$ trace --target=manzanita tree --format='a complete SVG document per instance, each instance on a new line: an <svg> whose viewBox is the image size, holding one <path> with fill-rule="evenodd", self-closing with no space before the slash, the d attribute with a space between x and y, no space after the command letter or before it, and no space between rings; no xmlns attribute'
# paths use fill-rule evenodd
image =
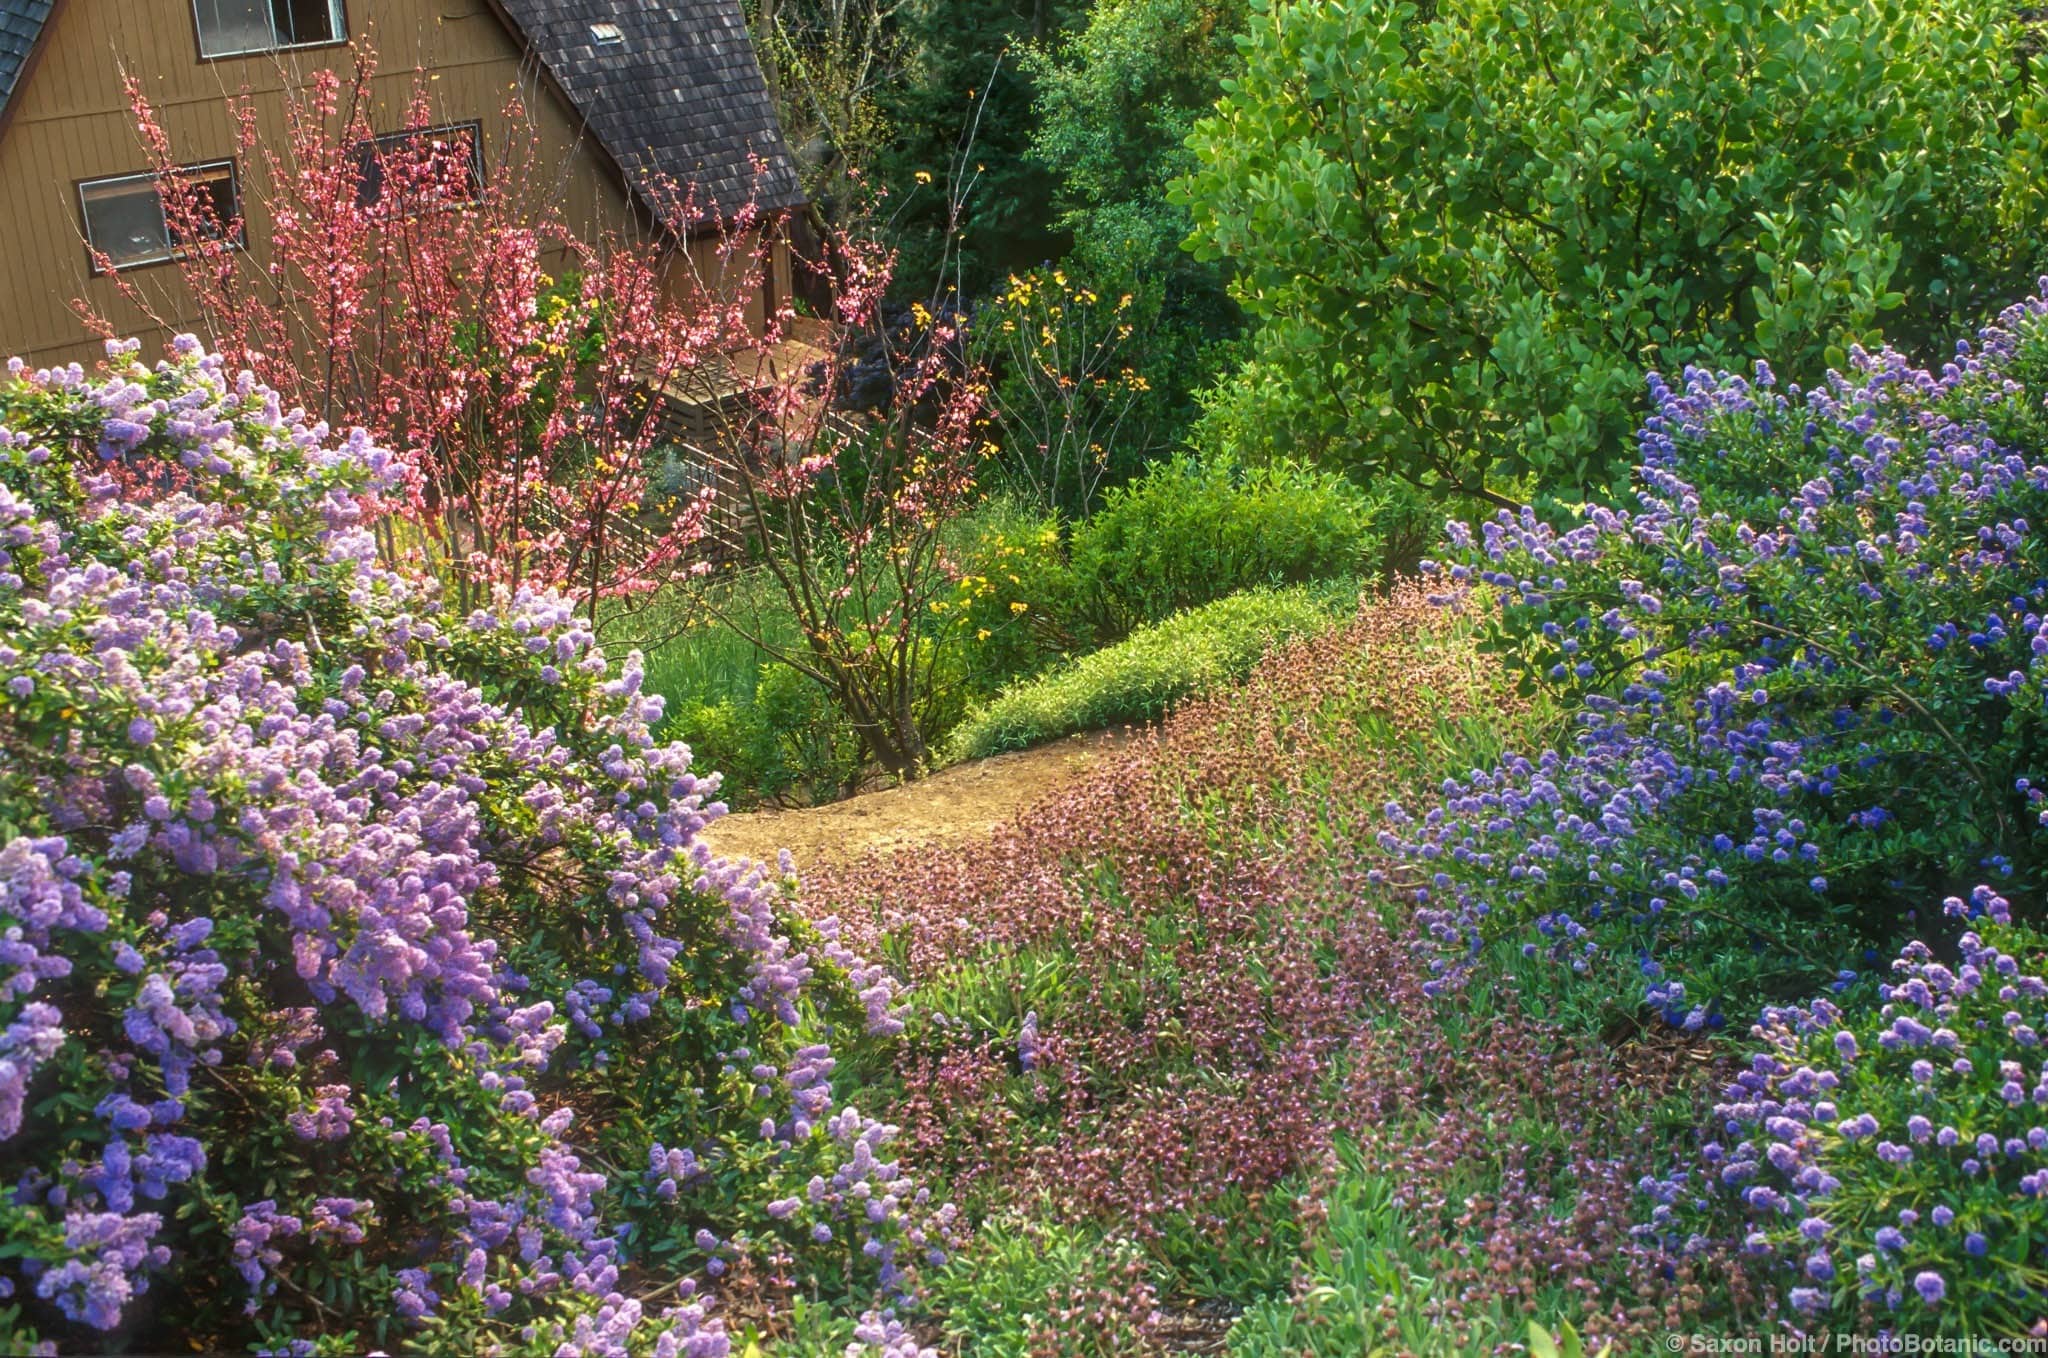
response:
<svg viewBox="0 0 2048 1358"><path fill-rule="evenodd" d="M1650 0L1253 1L1242 73L1190 139L1199 164L1179 186L1199 254L1236 263L1235 295L1261 325L1254 357L1209 416L1234 441L1396 474L1466 499L1512 504L1546 495L1567 503L1625 488L1642 369L1764 358L1789 380L1813 382L1855 342L1932 343L2026 287L2045 260L2037 230L2048 188L2039 168L2048 90L2039 77L2036 20L2007 0L1743 0L1699 5Z"/></svg>
<svg viewBox="0 0 2048 1358"><path fill-rule="evenodd" d="M574 223L539 189L556 178L516 97L499 118L501 164L484 175L474 128L443 129L423 85L414 91L401 132L379 135L372 126L374 53L358 46L349 79L320 68L284 91L283 144L261 141L253 103L236 99L239 178L251 221L222 219L217 201L191 184L158 114L131 79L129 93L179 250L178 292L162 297L115 272L122 292L168 329L191 326L235 368L248 368L295 406L336 428L360 427L402 455L410 474L391 494L414 534L386 522L386 553L417 552L473 604L498 583L571 589L594 620L600 599L652 589L687 568L703 505L655 503L645 465L663 435L661 396L765 343L745 300L760 293L752 207L732 209L713 284L691 275L691 254L665 233L635 236ZM686 189L651 185L668 219L696 216ZM259 250L248 249L252 225L268 233Z"/></svg>

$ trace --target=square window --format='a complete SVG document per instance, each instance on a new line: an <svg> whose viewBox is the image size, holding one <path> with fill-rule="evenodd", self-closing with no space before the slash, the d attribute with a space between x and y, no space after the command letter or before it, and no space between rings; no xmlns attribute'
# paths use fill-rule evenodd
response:
<svg viewBox="0 0 2048 1358"><path fill-rule="evenodd" d="M267 52L285 48L325 45L347 40L344 0L193 0L201 55L210 58Z"/></svg>
<svg viewBox="0 0 2048 1358"><path fill-rule="evenodd" d="M357 146L358 181L357 204L360 208L382 207L404 215L475 198L483 185L480 124L473 122L442 127L415 129L380 135Z"/></svg>
<svg viewBox="0 0 2048 1358"><path fill-rule="evenodd" d="M146 173L86 181L78 185L86 237L98 268L100 255L116 269L165 262L177 257L182 246L198 239L219 239L231 233L238 244L241 239L238 198L233 168L226 162L180 168L177 175L194 191L192 210L183 223L173 222L167 213L155 174Z"/></svg>

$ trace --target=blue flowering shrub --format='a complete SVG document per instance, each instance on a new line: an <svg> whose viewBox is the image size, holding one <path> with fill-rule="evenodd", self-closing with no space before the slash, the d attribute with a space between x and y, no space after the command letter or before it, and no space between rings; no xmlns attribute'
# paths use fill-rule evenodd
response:
<svg viewBox="0 0 2048 1358"><path fill-rule="evenodd" d="M1641 1187L1658 1203L1642 1233L1677 1253L1699 1248L1704 1233L1731 1231L1776 1280L1778 1298L1799 1325L1845 1329L1905 1326L1917 1332L2017 1335L2035 1327L2048 1286L2041 1250L2048 1231L2048 1077L2040 1035L2048 1026L2047 936L2013 918L2006 900L1981 887L1969 903L1950 897L1945 913L1971 919L1951 966L1917 940L1903 949L1875 1007L1841 1007L1827 999L1766 1012L1755 1033L1763 1046L1714 1110L1722 1134L1704 1146L1698 1170L1646 1179Z"/></svg>
<svg viewBox="0 0 2048 1358"><path fill-rule="evenodd" d="M757 1280L858 1303L939 1250L952 1214L906 1176L880 1124L835 1095L835 1063L870 1061L900 1026L892 984L820 927L795 922L771 873L713 858L697 834L722 808L685 746L655 744L637 655L616 664L560 597L524 592L464 618L445 613L433 588L380 566L364 513L401 469L361 437L338 438L184 341L154 370L124 359L102 380L10 364L0 377L0 996L0 1349L53 1345L596 1354L715 1358L732 1342L704 1281L741 1266ZM880 1311L863 1328L903 1347Z"/></svg>
<svg viewBox="0 0 2048 1358"><path fill-rule="evenodd" d="M1469 587L1489 595L1489 643L1529 691L1543 691L1572 724L1553 750L1507 759L1446 785L1442 804L1425 812L1394 806L1384 844L1425 873L1419 890L1441 982L1452 983L1488 936L1520 936L1526 950L1620 980L1673 1020L1697 1027L1763 999L1793 1000L1852 980L1915 928L1914 910L1987 879L2034 899L2044 885L2043 785L2048 772L2048 537L2034 528L2048 513L2048 301L2013 306L1935 372L1892 352L1856 353L1851 369L1810 391L1780 388L1761 364L1753 380L1689 369L1676 387L1653 378L1634 509L1590 507L1565 528L1504 512L1477 533L1453 524L1451 559L1432 564L1452 603Z"/></svg>

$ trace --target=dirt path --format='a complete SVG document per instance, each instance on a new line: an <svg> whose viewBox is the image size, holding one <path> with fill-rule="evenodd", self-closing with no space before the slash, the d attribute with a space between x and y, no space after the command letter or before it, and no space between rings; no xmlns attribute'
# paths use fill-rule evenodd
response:
<svg viewBox="0 0 2048 1358"><path fill-rule="evenodd" d="M849 862L869 851L948 842L984 834L1065 781L1075 777L1134 738L1134 731L1122 730L1078 735L1028 751L994 756L947 768L914 785L871 792L822 807L737 813L716 821L704 835L717 853L773 862L781 848L790 848L800 868L827 862Z"/></svg>

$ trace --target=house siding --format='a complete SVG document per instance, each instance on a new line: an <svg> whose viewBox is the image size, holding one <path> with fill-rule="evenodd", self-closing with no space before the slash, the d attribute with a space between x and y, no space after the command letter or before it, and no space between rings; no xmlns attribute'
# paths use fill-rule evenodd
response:
<svg viewBox="0 0 2048 1358"><path fill-rule="evenodd" d="M281 146L286 86L324 66L349 79L352 54L342 45L215 60L199 57L191 0L67 0L49 23L39 60L19 90L0 152L0 355L19 355L38 365L78 361L90 366L104 351L86 332L71 303L80 299L124 334L143 335L146 351L164 338L112 280L92 275L76 188L80 180L143 172L148 166L122 86L122 68L136 72L184 164L233 158L236 132L227 101L245 92L254 99L264 141ZM579 231L636 230L634 213L607 159L584 141L578 120L539 80L515 40L483 0L346 0L351 37L369 38L379 52L371 122L379 131L399 128L422 77L438 123L480 122L487 177L505 174L505 104L520 90L539 141L548 183L518 186L562 207ZM125 271L162 316L192 320L175 265ZM249 249L259 265L268 259L268 223L250 198L247 167L243 186ZM716 259L716 241L698 240L689 245L695 267L672 271L679 290ZM787 263L778 259L778 287L786 287Z"/></svg>

